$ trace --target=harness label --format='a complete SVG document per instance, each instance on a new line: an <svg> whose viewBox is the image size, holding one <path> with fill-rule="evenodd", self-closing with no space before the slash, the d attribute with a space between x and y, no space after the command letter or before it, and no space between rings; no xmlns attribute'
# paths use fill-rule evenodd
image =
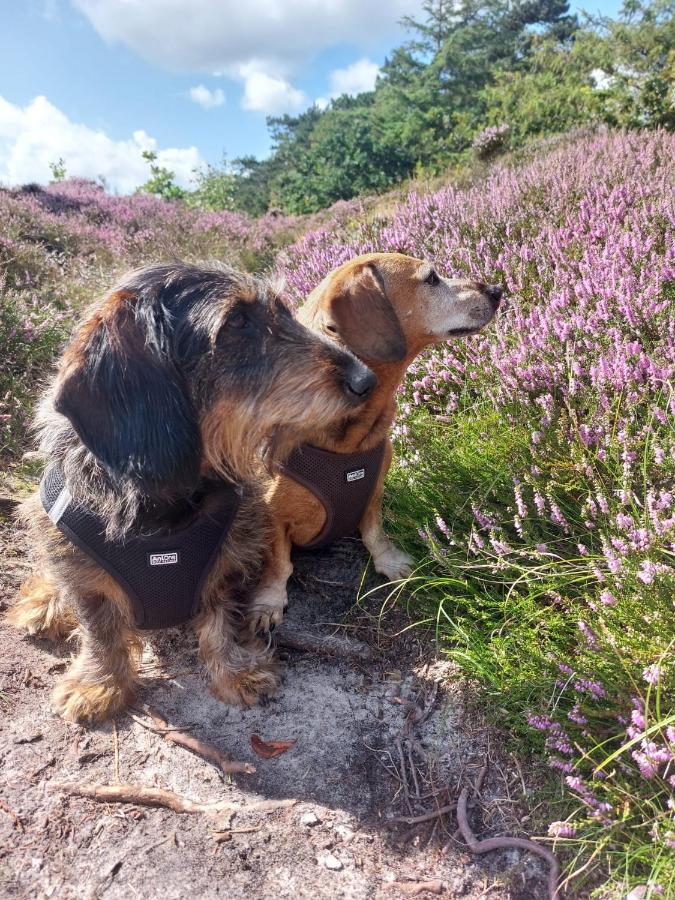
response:
<svg viewBox="0 0 675 900"><path fill-rule="evenodd" d="M352 482L363 479L365 476L365 468L361 468L346 473L346 478L347 482Z"/></svg>
<svg viewBox="0 0 675 900"><path fill-rule="evenodd" d="M174 565L179 563L179 552L177 551L172 552L152 553L148 554L148 565L153 566Z"/></svg>

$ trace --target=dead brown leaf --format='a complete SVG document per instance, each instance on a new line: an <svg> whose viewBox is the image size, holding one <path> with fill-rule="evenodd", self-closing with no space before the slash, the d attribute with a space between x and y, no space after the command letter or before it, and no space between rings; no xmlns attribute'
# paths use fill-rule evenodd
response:
<svg viewBox="0 0 675 900"><path fill-rule="evenodd" d="M285 741L264 741L257 734L252 734L250 740L252 749L260 758L269 759L277 757L284 753L296 744L296 739Z"/></svg>

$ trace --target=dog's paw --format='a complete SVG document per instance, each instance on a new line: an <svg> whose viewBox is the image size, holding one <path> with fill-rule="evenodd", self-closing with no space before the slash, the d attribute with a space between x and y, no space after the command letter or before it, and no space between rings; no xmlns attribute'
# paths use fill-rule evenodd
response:
<svg viewBox="0 0 675 900"><path fill-rule="evenodd" d="M40 576L35 576L21 587L19 599L6 615L8 622L18 628L26 631L29 635L56 641L70 636L77 626L77 622L72 610L60 600L56 586L50 581Z"/></svg>
<svg viewBox="0 0 675 900"><path fill-rule="evenodd" d="M390 581L394 581L407 577L411 574L413 560L408 554L391 544L387 550L373 560L375 570L379 573L387 577Z"/></svg>
<svg viewBox="0 0 675 900"><path fill-rule="evenodd" d="M213 694L224 703L235 706L252 706L264 699L272 696L277 693L280 683L278 668L275 662L270 661L257 667L253 670L242 672L234 672L223 674L219 680L213 680L210 687Z"/></svg>
<svg viewBox="0 0 675 900"><path fill-rule="evenodd" d="M288 598L285 587L271 586L264 589L253 599L249 614L249 629L252 634L269 632L282 623L284 612L288 602Z"/></svg>
<svg viewBox="0 0 675 900"><path fill-rule="evenodd" d="M67 674L56 686L52 695L52 705L55 711L65 719L72 722L99 722L113 717L124 710L133 700L133 688L129 685L122 686L111 681L88 683Z"/></svg>

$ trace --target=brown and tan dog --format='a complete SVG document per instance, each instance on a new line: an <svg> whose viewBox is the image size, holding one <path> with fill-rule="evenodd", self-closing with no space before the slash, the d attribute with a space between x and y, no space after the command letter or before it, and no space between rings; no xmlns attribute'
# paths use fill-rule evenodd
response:
<svg viewBox="0 0 675 900"><path fill-rule="evenodd" d="M359 525L362 540L372 555L375 570L393 581L410 574L411 558L392 544L382 528L381 508L384 480L392 460L392 447L387 435L396 413L396 393L410 364L428 345L476 333L494 318L503 289L470 280L453 280L440 277L429 262L396 253L374 253L355 258L330 273L302 305L297 318L312 329L332 338L365 362L377 374L378 384L356 416L329 427L318 427L306 440L312 446L343 454L369 450L386 440L383 461L377 482ZM309 545L323 529L327 509L316 494L282 472L275 477L266 494L275 529L271 557L252 605L251 629L266 629L281 622L287 600L286 583L293 570L290 555L292 545Z"/></svg>
<svg viewBox="0 0 675 900"><path fill-rule="evenodd" d="M54 691L53 705L67 720L100 720L114 715L131 702L135 691L143 631L192 620L213 694L226 702L250 704L277 687L276 667L269 647L246 629L249 615L244 588L258 574L268 536L266 509L260 492L261 449L272 459L303 439L309 423L328 425L357 411L376 381L373 373L351 354L295 320L272 284L225 267L172 264L145 267L126 276L91 313L75 334L37 417L47 470L40 490L24 504L23 512L36 568L8 618L31 635L60 638L77 629L80 650Z"/></svg>

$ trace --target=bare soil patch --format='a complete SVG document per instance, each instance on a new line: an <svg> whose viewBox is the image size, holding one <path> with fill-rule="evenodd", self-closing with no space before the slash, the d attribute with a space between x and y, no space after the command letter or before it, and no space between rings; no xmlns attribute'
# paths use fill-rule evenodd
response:
<svg viewBox="0 0 675 900"><path fill-rule="evenodd" d="M357 653L335 655L280 648L286 673L280 695L263 707L242 710L225 707L208 693L199 671L194 638L188 627L153 636L144 660L141 701L153 705L169 721L232 756L256 765L256 773L224 776L215 765L164 739L141 714L121 716L115 723L89 729L64 723L49 710L49 694L74 648L24 638L3 623L0 663L0 895L9 898L305 898L395 898L441 891L446 897L534 898L545 897L546 867L531 855L508 851L474 858L458 837L453 813L408 824L390 819L418 818L456 800L462 785L474 783L490 751L492 763L471 816L474 831L481 836L518 833L526 786L514 761L498 750L498 739L466 704L467 687L448 664L435 658L430 637L414 629L392 638L394 622L387 620L387 636L367 609L353 606L367 557L357 541L344 541L325 552L298 554L285 627L297 632L357 641ZM55 786L63 782L107 784L117 781L172 790L195 801L227 801L234 807L225 813L185 815L159 808L103 803L67 795ZM0 609L9 605L26 568L22 537L11 523L0 524ZM250 744L254 734L265 740L296 740L293 747L272 760L257 757ZM281 802L260 808L260 800Z"/></svg>

